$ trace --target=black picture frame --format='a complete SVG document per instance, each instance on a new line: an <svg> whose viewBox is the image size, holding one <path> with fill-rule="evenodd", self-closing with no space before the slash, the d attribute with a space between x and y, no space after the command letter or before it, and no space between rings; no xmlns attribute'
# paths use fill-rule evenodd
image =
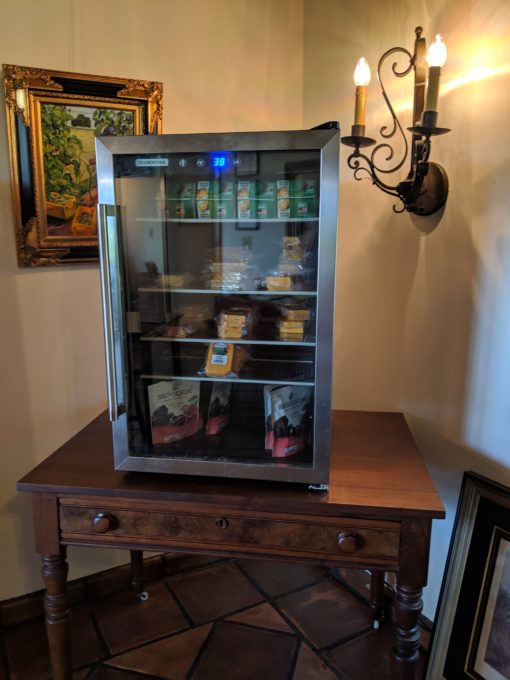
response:
<svg viewBox="0 0 510 680"><path fill-rule="evenodd" d="M426 676L426 680L506 680L510 679L510 586L510 488L472 472L466 472L464 476L433 634Z"/></svg>

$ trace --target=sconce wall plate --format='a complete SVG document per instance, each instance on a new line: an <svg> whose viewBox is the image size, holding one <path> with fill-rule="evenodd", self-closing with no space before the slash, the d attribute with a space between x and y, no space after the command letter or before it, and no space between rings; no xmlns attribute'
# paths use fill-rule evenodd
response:
<svg viewBox="0 0 510 680"><path fill-rule="evenodd" d="M385 125L381 127L380 134L384 141L378 143L375 139L365 136L366 125L354 124L350 135L341 137L342 144L355 149L347 158L347 164L353 170L356 181L367 177L384 192L399 199L401 205L394 205L393 210L398 213L406 211L421 216L433 214L442 208L447 200L449 184L445 169L439 164L429 160L432 137L445 134L451 130L437 126L437 110L424 110L427 66L425 57L426 43L422 35L422 27L417 27L413 54L403 47L394 47L383 54L378 63L377 73L383 96L392 118L392 127ZM385 89L381 75L382 67L387 58L397 53L404 54L410 63L403 70L399 70L397 62L392 63L391 70L396 77L404 77L413 71L414 75L413 126L406 129L412 133L410 145ZM407 177L393 186L381 178L400 170L410 156L410 167ZM403 154L392 163L395 153L389 141L399 132L404 145ZM369 155L361 150L374 146ZM381 161L389 165L381 166Z"/></svg>

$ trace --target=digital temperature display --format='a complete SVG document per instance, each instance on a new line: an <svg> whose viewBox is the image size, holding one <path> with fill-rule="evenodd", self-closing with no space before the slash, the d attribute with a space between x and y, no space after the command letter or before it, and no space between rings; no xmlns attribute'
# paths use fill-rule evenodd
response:
<svg viewBox="0 0 510 680"><path fill-rule="evenodd" d="M223 170L229 168L231 164L231 155L226 153L216 153L211 155L211 167L218 170Z"/></svg>

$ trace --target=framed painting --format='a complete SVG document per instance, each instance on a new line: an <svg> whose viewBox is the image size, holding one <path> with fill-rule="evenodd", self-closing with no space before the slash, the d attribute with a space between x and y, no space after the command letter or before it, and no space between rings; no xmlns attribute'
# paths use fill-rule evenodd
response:
<svg viewBox="0 0 510 680"><path fill-rule="evenodd" d="M87 75L10 65L3 65L4 74L8 133L18 262L20 267L31 267L96 261L98 257L98 243L96 219L97 186L94 149L96 136L117 135L160 134L162 125L162 83Z"/></svg>
<svg viewBox="0 0 510 680"><path fill-rule="evenodd" d="M465 473L463 482L434 632L426 680L461 680L465 678L477 680L510 680L510 488L471 473Z"/></svg>

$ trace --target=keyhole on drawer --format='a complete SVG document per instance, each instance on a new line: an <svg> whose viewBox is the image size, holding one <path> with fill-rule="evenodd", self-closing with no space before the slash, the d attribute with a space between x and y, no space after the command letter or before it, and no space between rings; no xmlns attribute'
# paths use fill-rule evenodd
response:
<svg viewBox="0 0 510 680"><path fill-rule="evenodd" d="M218 529L226 529L229 525L229 521L225 518L218 518L215 520L215 524Z"/></svg>

